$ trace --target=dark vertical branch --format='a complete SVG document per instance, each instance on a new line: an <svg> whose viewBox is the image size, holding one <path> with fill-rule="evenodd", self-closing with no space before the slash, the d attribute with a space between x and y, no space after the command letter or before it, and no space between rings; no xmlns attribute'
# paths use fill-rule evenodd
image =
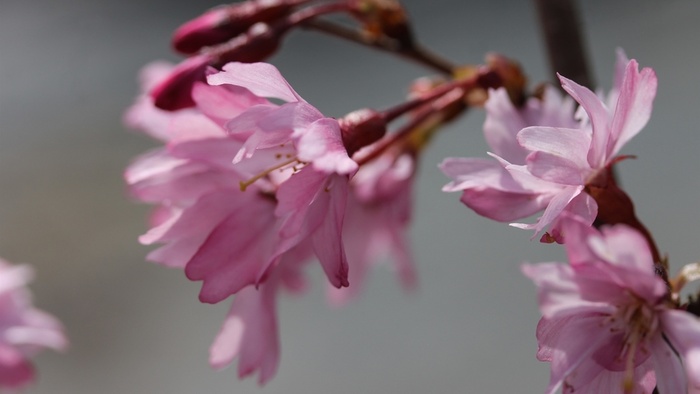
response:
<svg viewBox="0 0 700 394"><path fill-rule="evenodd" d="M580 24L575 0L534 0L537 8L542 30L546 44L550 65L553 73L558 73L581 84L590 88L593 87L593 79L589 71L583 37L581 33ZM557 80L555 85L559 85Z"/></svg>

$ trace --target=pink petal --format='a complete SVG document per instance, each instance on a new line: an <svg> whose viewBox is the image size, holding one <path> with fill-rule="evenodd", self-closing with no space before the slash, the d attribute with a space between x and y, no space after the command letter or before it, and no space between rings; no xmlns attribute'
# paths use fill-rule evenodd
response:
<svg viewBox="0 0 700 394"><path fill-rule="evenodd" d="M443 191L448 192L459 191L471 188L480 187L482 188L487 187L510 192L527 192L519 183L518 184L504 167L499 163L489 159L473 158L446 158L439 166L443 173L454 180L443 187Z"/></svg>
<svg viewBox="0 0 700 394"><path fill-rule="evenodd" d="M35 373L34 368L21 352L15 348L4 344L0 344L0 386L11 389L16 389L26 385L35 380Z"/></svg>
<svg viewBox="0 0 700 394"><path fill-rule="evenodd" d="M320 225L313 233L311 238L314 250L328 278L332 285L339 288L348 286L348 265L342 241L342 229L348 190L348 181L346 177L335 175L330 178L323 191L319 193L319 197L314 202L314 207L309 212L311 222L320 221ZM318 215L318 219L313 218Z"/></svg>
<svg viewBox="0 0 700 394"><path fill-rule="evenodd" d="M541 231L557 219L561 213L565 210L571 201L582 192L583 186L576 187L570 186L562 190L553 197L550 200L543 214L534 225L525 225L511 224L511 226L535 230L535 236Z"/></svg>
<svg viewBox="0 0 700 394"><path fill-rule="evenodd" d="M223 121L234 118L247 109L256 105L270 105L269 101L253 94L248 90L242 87L229 85L217 86L213 86L202 83L197 83L193 88L192 93L192 97L201 113L211 118L219 120L223 126Z"/></svg>
<svg viewBox="0 0 700 394"><path fill-rule="evenodd" d="M590 134L583 130L535 126L523 129L518 134L518 141L525 148L534 152L527 156L527 166L532 174L542 179L563 184L576 185L584 183L584 177L590 169L586 160L585 155L590 145Z"/></svg>
<svg viewBox="0 0 700 394"><path fill-rule="evenodd" d="M307 126L304 134L300 136L297 146L298 153L298 157L301 161L308 162L312 162L315 169L326 173L349 174L357 170L358 164L350 158L343 144L338 123L336 120L328 118L322 118Z"/></svg>
<svg viewBox="0 0 700 394"><path fill-rule="evenodd" d="M692 389L696 391L700 390L700 319L692 314L678 310L667 310L661 315L662 329L676 351L683 357L687 376Z"/></svg>
<svg viewBox="0 0 700 394"><path fill-rule="evenodd" d="M527 153L517 142L515 138L517 132L530 124L526 124L521 114L513 105L504 87L494 90L489 90L489 97L485 105L487 113L483 128L484 136L490 148L498 155L514 163L523 164Z"/></svg>
<svg viewBox="0 0 700 394"><path fill-rule="evenodd" d="M279 341L275 303L276 283L266 283L258 289L251 286L244 289L235 297L230 310L220 330L210 348L210 355L209 362L215 369L220 369L230 364L235 357L239 357L238 373L240 377L244 377L260 369L259 384L265 384L276 373L279 356Z"/></svg>
<svg viewBox="0 0 700 394"><path fill-rule="evenodd" d="M632 59L627 66L611 125L611 134L607 149L609 158L616 154L624 144L637 134L646 124L650 118L653 104L657 89L657 78L655 72L649 68L645 68L638 72L638 63Z"/></svg>
<svg viewBox="0 0 700 394"><path fill-rule="evenodd" d="M610 134L610 116L605 106L597 96L590 90L562 76L559 76L563 89L569 93L582 107L586 112L592 125L592 136L587 158L589 166L593 168L601 168L605 165L608 139Z"/></svg>
<svg viewBox="0 0 700 394"><path fill-rule="evenodd" d="M660 394L669 393L688 393L687 386L688 382L684 373L683 366L680 359L664 340L661 335L655 335L650 342L650 350L652 354L652 359L656 373L656 378ZM697 375L695 375L695 380L697 383Z"/></svg>
<svg viewBox="0 0 700 394"><path fill-rule="evenodd" d="M271 254L277 239L274 230L277 218L273 215L274 204L261 197L254 196L256 201L240 202L239 206L213 230L197 252L187 264L185 272L190 280L203 280L200 301L208 303L216 303L237 292L247 285L254 285L273 261Z"/></svg>
<svg viewBox="0 0 700 394"><path fill-rule="evenodd" d="M521 192L523 193L503 191L491 188L483 188L479 187L465 190L462 195L460 201L480 215L495 220L503 222L508 222L529 216L543 209L548 203L548 199L541 195L535 193Z"/></svg>
<svg viewBox="0 0 700 394"><path fill-rule="evenodd" d="M282 99L288 102L304 101L282 76L278 69L272 65L267 63L249 63L251 64L233 62L224 65L221 72L208 76L207 81L212 85L220 85L227 84L244 87L257 96Z"/></svg>
<svg viewBox="0 0 700 394"><path fill-rule="evenodd" d="M547 394L553 394L561 387L566 377L585 363L595 362L589 357L604 343L609 340L611 333L605 327L601 327L604 317L596 313L590 314L570 316L553 320L541 319L537 329L537 336L540 347L537 358L543 361L551 361L551 372L550 383L546 391Z"/></svg>
<svg viewBox="0 0 700 394"><path fill-rule="evenodd" d="M522 273L533 281L538 288L538 301L542 315L547 319L561 318L566 316L587 313L605 313L614 312L614 307L601 303L591 302L582 298L582 294L576 279L576 274L570 266L556 263L541 263L534 265L522 264L521 269Z"/></svg>

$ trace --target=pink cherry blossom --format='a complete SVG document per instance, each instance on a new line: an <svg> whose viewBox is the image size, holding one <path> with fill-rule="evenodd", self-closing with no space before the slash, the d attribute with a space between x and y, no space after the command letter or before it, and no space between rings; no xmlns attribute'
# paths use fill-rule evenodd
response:
<svg viewBox="0 0 700 394"><path fill-rule="evenodd" d="M578 219L564 218L561 222L570 264L546 263L523 266L522 271L538 285L540 310L543 316L537 328L537 336L539 344L538 360L551 362L551 380L546 392L553 393L562 388L564 393L600 393L604 392L651 393L657 385L661 394L700 393L700 319L686 312L676 309L669 297L665 282L656 275L649 247L644 237L634 230L623 225L605 227L599 232Z"/></svg>
<svg viewBox="0 0 700 394"><path fill-rule="evenodd" d="M529 216L545 209L556 196L568 189L564 186L538 178L529 173L525 165L529 152L519 144L516 138L517 133L525 127L535 124L562 127L578 127L574 115L573 101L563 98L556 89L550 87L546 90L542 99L530 98L520 110L514 107L505 89L490 90L486 106L487 116L484 125L484 135L493 153L489 153L495 160L476 158L446 158L440 166L441 170L453 180L443 188L445 192L462 191L461 201L480 215L499 221L509 222ZM593 220L595 213L584 209L579 213ZM583 200L580 205L585 208L589 202Z"/></svg>
<svg viewBox="0 0 700 394"><path fill-rule="evenodd" d="M246 165L235 165L231 162L243 145L235 136L227 133L223 125L252 106L269 103L242 88L213 86L200 83L195 85L192 96L197 107L175 112L156 110L150 97L141 97L128 113L127 120L167 143L167 146L148 153L137 159L126 171L125 177L133 195L143 201L160 204L152 219L152 228L139 239L144 244L162 243L166 244L148 254L149 259L167 266L184 269L189 279L203 281L199 300L210 303L219 302L235 294L230 314L211 348L211 365L220 369L238 355L240 376L260 370L260 384L265 383L274 375L278 362L278 339L275 307L275 295L280 283L293 284L298 276L297 267L311 257L310 246L290 247L288 251L276 253L277 247L282 241L279 235L281 219L276 216L275 185L271 182L259 181L242 191L239 184L251 175ZM164 73L149 73L152 78L160 78Z"/></svg>
<svg viewBox="0 0 700 394"><path fill-rule="evenodd" d="M403 282L408 288L415 283L415 275L405 233L409 222L411 187L416 168L413 155L400 155L390 150L365 165L355 181L349 182L359 165L347 155L339 121L324 116L299 96L273 66L261 64L228 64L221 73L211 75L209 83L194 83L191 96L195 106L172 112L155 108L152 96L142 95L126 114L127 123L164 142L166 146L147 153L135 160L124 174L133 197L158 205L151 219L151 229L139 238L143 244L164 244L148 254L148 259L170 267L182 269L190 280L202 281L200 301L216 304L234 294L230 312L210 350L212 367L222 368L238 357L239 375L246 376L259 370L259 383L266 383L275 373L280 358L275 299L279 288L298 289L302 265L312 257L317 256L334 288L348 285L349 264L345 255L344 242L352 244L353 267L358 286L349 291L331 292L331 298L337 300L358 293L369 266L387 253L396 255L396 267ZM146 87L155 86L170 73L167 65L148 67L142 82ZM285 101L281 104L272 103L268 98ZM346 212L354 217L345 222Z"/></svg>
<svg viewBox="0 0 700 394"><path fill-rule="evenodd" d="M546 109L533 116L527 106L519 111L511 111L504 93L492 93L487 106L488 116L485 126L485 134L499 165L480 159L446 159L440 167L454 181L444 187L444 191L463 191L462 201L481 215L501 221L512 221L543 211L535 224L512 223L516 227L535 230L536 234L552 224L551 236L559 238L557 219L563 212L575 213L591 223L597 214L597 202L584 192L584 188L612 164L615 156L624 144L641 130L649 119L658 81L653 70L646 68L639 72L636 60L628 61L620 51L618 58L616 84L607 101L614 101L614 106L608 106L594 93L570 80L560 77L563 88L580 104L583 111L579 113L580 122L575 122L569 106L548 92L541 105Z"/></svg>
<svg viewBox="0 0 700 394"><path fill-rule="evenodd" d="M272 178L278 186L276 190L277 205L275 213L282 221L279 233L283 240L278 245L275 254L280 254L308 238L330 282L337 287L348 287L348 265L342 239L342 230L348 191L349 178L359 167L348 155L343 143L340 126L337 120L323 116L319 111L301 98L274 66L263 63L228 63L221 72L210 76L208 80L211 85L242 87L260 97L273 98L285 101L283 105L267 104L253 106L227 123L226 128L234 136L245 139L245 143L233 160L235 164L248 165L256 169L257 174L243 185L254 184L262 177Z"/></svg>
<svg viewBox="0 0 700 394"><path fill-rule="evenodd" d="M35 371L30 359L34 354L45 348L62 351L68 347L68 341L64 334L62 324L52 316L33 307L31 303L31 296L26 288L27 283L32 279L33 273L30 267L23 265L11 265L0 258L0 387L4 388L15 389L22 387L35 380Z"/></svg>

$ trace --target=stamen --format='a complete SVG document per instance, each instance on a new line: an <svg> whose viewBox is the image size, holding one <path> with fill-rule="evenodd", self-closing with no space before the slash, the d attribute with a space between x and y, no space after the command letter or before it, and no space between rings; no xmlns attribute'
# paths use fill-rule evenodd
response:
<svg viewBox="0 0 700 394"><path fill-rule="evenodd" d="M632 330L631 337L628 342L626 363L625 372L625 376L623 382L623 389L625 393L631 393L634 388L634 379L635 359L637 346L640 338L638 334L639 334L638 327L633 327Z"/></svg>
<svg viewBox="0 0 700 394"><path fill-rule="evenodd" d="M258 180L268 175L274 171L282 168L293 163L298 162L298 158L294 158L283 162L256 175L246 181L242 181L238 184L240 185L240 190L244 192L247 188ZM296 172L296 166L295 169Z"/></svg>

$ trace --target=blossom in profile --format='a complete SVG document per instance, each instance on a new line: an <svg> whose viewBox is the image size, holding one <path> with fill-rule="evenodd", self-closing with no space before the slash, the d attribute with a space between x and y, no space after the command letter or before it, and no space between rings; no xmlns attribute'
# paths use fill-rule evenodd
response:
<svg viewBox="0 0 700 394"><path fill-rule="evenodd" d="M656 75L650 67L639 70L636 60L627 61L621 53L618 58L616 85L606 101L588 89L560 75L562 87L582 108L575 120L570 104L557 98L555 92L547 91L540 105L531 99L524 108L512 112L504 93L492 92L487 105L488 116L484 128L487 141L493 150L491 154L499 164L481 159L445 159L440 168L454 181L444 187L444 191L463 191L462 201L479 214L496 220L510 222L544 211L535 224L513 223L516 227L534 230L536 234L552 225L549 236L560 241L560 231L557 220L563 212L573 213L592 223L598 213L598 205L595 198L586 192L587 186L608 187L611 183L609 172L622 146L645 126L650 116L657 85ZM531 111L530 105L543 108L539 111Z"/></svg>
<svg viewBox="0 0 700 394"><path fill-rule="evenodd" d="M700 388L700 321L696 316L676 308L669 295L665 282L655 273L653 260L646 239L636 231L624 225L605 227L599 231L576 219L567 217L561 221L570 264L548 263L522 266L522 270L538 287L540 309L543 316L537 328L537 337L539 345L538 360L551 362L551 378L546 393L554 393L561 388L564 393L651 393L656 385L661 394L684 393L697 393Z"/></svg>
<svg viewBox="0 0 700 394"><path fill-rule="evenodd" d="M59 351L65 350L69 345L60 322L52 316L40 310L33 307L30 294L26 286L33 276L33 272L30 267L23 265L11 265L0 258L0 388L16 389L27 385L35 380L35 370L31 362L31 357L43 349L47 348Z"/></svg>
<svg viewBox="0 0 700 394"><path fill-rule="evenodd" d="M223 67L223 71L209 76L208 81L211 85L244 88L260 98L272 98L284 101L282 105L270 103L253 106L226 124L227 131L236 138L246 140L233 159L234 164L248 169L251 175L249 179L241 183L242 189L257 183L274 183L276 202L275 214L280 220L279 234L282 240L275 249L276 256L308 239L331 284L337 287L348 287L348 265L342 238L342 230L348 191L349 178L358 168L357 163L350 158L344 145L338 120L327 117L299 96L274 66L264 63L229 63Z"/></svg>

